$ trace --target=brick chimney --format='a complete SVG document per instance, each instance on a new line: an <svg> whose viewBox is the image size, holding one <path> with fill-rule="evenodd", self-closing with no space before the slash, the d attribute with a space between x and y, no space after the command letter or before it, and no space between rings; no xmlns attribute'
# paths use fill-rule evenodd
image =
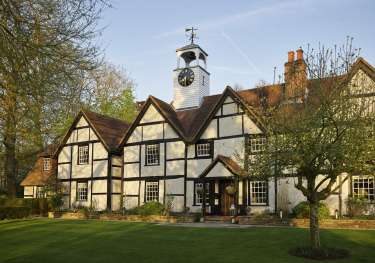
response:
<svg viewBox="0 0 375 263"><path fill-rule="evenodd" d="M288 62L284 66L285 93L285 99L289 100L293 100L297 102L301 102L305 96L306 85L307 79L307 67L305 62L303 58L303 51L300 47L296 52L297 58L295 61L294 51L288 51Z"/></svg>

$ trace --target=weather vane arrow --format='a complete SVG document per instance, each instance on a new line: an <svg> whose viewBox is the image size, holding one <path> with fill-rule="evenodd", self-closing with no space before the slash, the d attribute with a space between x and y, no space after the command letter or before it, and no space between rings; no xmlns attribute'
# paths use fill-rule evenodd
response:
<svg viewBox="0 0 375 263"><path fill-rule="evenodd" d="M185 29L185 33L189 34L188 35L188 39L190 40L191 44L194 44L194 40L197 39L198 39L196 31L199 29L192 27L191 28L187 28Z"/></svg>

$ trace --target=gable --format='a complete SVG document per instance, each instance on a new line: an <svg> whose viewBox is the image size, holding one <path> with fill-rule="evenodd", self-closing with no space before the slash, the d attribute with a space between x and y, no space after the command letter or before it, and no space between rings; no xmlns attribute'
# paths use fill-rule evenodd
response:
<svg viewBox="0 0 375 263"><path fill-rule="evenodd" d="M233 175L221 162L217 162L215 166L209 171L205 177L208 178L218 177L223 178L228 178L233 176Z"/></svg>
<svg viewBox="0 0 375 263"><path fill-rule="evenodd" d="M140 121L140 123L146 123L153 122L164 121L164 119L162 115L158 112L154 105L150 104L150 105L147 109L142 118Z"/></svg>
<svg viewBox="0 0 375 263"><path fill-rule="evenodd" d="M352 94L368 94L375 93L375 81L366 73L361 69L359 69L353 76L350 82L350 90Z"/></svg>

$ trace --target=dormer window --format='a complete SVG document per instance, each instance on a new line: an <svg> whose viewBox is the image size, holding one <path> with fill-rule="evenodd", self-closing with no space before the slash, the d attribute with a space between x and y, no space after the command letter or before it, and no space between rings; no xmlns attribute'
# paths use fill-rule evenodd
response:
<svg viewBox="0 0 375 263"><path fill-rule="evenodd" d="M43 161L43 171L49 171L51 168L51 159L49 158L44 158Z"/></svg>

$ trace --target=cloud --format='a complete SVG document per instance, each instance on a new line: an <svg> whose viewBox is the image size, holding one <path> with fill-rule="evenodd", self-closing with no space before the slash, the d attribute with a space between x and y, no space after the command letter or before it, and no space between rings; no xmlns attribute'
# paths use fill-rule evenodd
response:
<svg viewBox="0 0 375 263"><path fill-rule="evenodd" d="M306 2L305 0L293 0L289 1L278 1L266 6L234 14L221 18L214 19L201 23L197 23L199 26L199 30L203 31L218 28L230 24L242 21L246 19L257 17L263 15L270 15L274 13L280 14L281 11L286 10L294 10L298 8ZM183 35L186 26L182 26L178 28L170 31L167 31L159 34L154 37L158 39L178 35Z"/></svg>

